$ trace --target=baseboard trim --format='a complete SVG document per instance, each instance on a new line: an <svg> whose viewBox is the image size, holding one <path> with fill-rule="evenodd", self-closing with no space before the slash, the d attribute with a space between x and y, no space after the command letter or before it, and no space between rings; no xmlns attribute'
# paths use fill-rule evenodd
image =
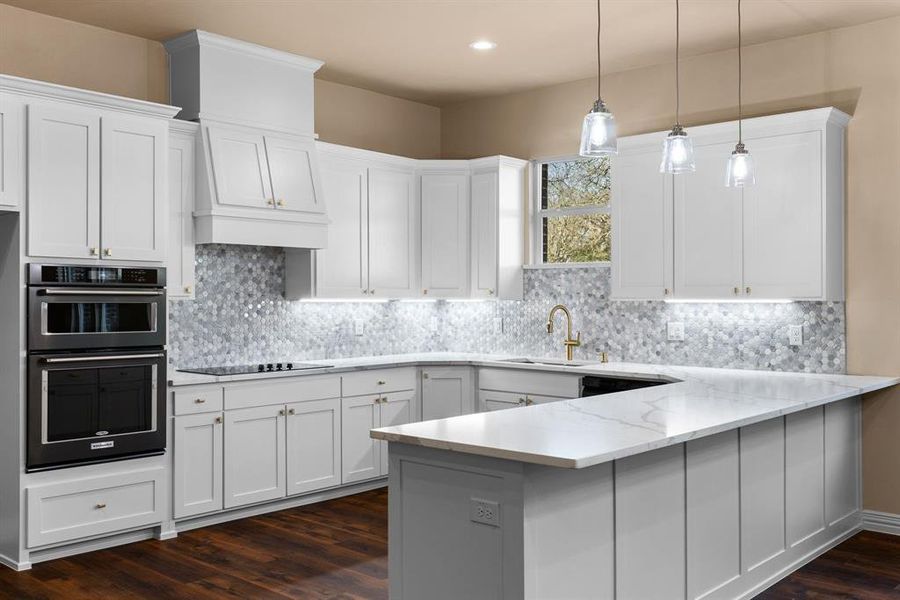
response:
<svg viewBox="0 0 900 600"><path fill-rule="evenodd" d="M877 511L865 510L862 513L862 527L864 530L896 535L900 536L900 514L896 514Z"/></svg>
<svg viewBox="0 0 900 600"><path fill-rule="evenodd" d="M23 571L31 569L32 563L27 561L25 562L18 562L3 554L0 554L0 565L5 566L16 571Z"/></svg>
<svg viewBox="0 0 900 600"><path fill-rule="evenodd" d="M339 498L388 486L386 477L374 480L343 486L320 492L232 509L194 517L189 517L175 523L174 530L179 533L194 529L245 518Z"/></svg>

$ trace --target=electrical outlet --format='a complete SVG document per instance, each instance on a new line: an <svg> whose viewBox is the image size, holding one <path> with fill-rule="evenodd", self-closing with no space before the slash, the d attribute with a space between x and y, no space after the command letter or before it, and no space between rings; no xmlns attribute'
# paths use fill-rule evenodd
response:
<svg viewBox="0 0 900 600"><path fill-rule="evenodd" d="M354 335L359 336L363 336L365 328L365 321L361 319L355 319L354 322Z"/></svg>
<svg viewBox="0 0 900 600"><path fill-rule="evenodd" d="M430 319L430 327L433 332L436 332L439 328L440 324L439 322L439 318L436 316L432 316Z"/></svg>
<svg viewBox="0 0 900 600"><path fill-rule="evenodd" d="M472 497L470 500L470 517L471 521L496 527L500 527L500 507L498 502L491 501Z"/></svg>
<svg viewBox="0 0 900 600"><path fill-rule="evenodd" d="M503 334L503 317L497 317L493 319L493 334Z"/></svg>
<svg viewBox="0 0 900 600"><path fill-rule="evenodd" d="M788 332L789 342L789 346L801 346L803 343L803 325L791 325Z"/></svg>
<svg viewBox="0 0 900 600"><path fill-rule="evenodd" d="M684 341L685 337L685 331L683 322L667 322L667 337L668 341Z"/></svg>

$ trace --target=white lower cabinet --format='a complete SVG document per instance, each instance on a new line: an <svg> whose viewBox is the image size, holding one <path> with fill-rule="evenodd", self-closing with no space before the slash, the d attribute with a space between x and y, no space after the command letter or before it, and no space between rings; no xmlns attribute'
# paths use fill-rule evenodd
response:
<svg viewBox="0 0 900 600"><path fill-rule="evenodd" d="M467 367L452 367L448 368L430 368L422 371L422 420L428 420L439 419L468 414L475 412L474 399L474 392L472 380L472 370Z"/></svg>
<svg viewBox="0 0 900 600"><path fill-rule="evenodd" d="M388 475L388 457L387 442L372 440L368 432L374 428L402 425L416 420L415 400L416 396L415 390L402 391L346 398L342 398L342 479L344 484Z"/></svg>
<svg viewBox="0 0 900 600"><path fill-rule="evenodd" d="M489 411L500 410L522 406L528 406L563 400L571 399L575 397L551 396L539 394L488 390L479 390L479 406L481 411Z"/></svg>
<svg viewBox="0 0 900 600"><path fill-rule="evenodd" d="M221 413L204 413L174 418L174 502L173 511L175 519L216 511L223 509L223 418Z"/></svg>
<svg viewBox="0 0 900 600"><path fill-rule="evenodd" d="M340 485L341 481L341 402L339 398L295 403L287 405L286 426L286 442L287 494L291 495L314 491L320 489Z"/></svg>
<svg viewBox="0 0 900 600"><path fill-rule="evenodd" d="M285 406L264 406L262 407L225 411L224 478L224 506L228 508L281 498L286 495L285 444Z"/></svg>

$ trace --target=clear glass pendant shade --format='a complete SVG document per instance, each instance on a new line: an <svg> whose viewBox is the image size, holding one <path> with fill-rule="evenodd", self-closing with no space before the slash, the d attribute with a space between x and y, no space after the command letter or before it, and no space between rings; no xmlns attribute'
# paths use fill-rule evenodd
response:
<svg viewBox="0 0 900 600"><path fill-rule="evenodd" d="M660 172L675 174L686 173L695 171L695 165L693 152L692 142L682 127L677 124L664 140L663 155L660 167Z"/></svg>
<svg viewBox="0 0 900 600"><path fill-rule="evenodd" d="M581 139L579 154L585 157L596 157L611 154L617 154L617 139L615 118L606 108L602 100L597 100L592 109L584 118Z"/></svg>
<svg viewBox="0 0 900 600"><path fill-rule="evenodd" d="M742 187L755 184L755 176L753 160L751 156L742 143L738 143L730 157L727 165L726 182L726 186L731 187Z"/></svg>

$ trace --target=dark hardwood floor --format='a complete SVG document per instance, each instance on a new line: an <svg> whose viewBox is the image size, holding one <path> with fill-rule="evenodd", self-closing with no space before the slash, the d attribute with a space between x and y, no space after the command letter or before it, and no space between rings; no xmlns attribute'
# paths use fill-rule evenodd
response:
<svg viewBox="0 0 900 600"><path fill-rule="evenodd" d="M375 600L387 598L387 490L381 489L341 499L186 532L166 542L152 540L35 565L31 571L17 573L0 566L0 600L49 599L211 599L216 598L271 599L352 599ZM853 537L757 597L765 600L900 599L900 537L864 532Z"/></svg>

